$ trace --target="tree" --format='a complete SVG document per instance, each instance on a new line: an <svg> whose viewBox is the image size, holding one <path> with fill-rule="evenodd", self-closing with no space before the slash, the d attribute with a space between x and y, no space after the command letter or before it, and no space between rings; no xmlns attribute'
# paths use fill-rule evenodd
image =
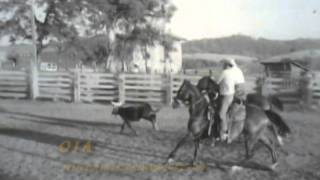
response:
<svg viewBox="0 0 320 180"><path fill-rule="evenodd" d="M115 42L112 49L113 57L119 59L122 65L122 71L124 71L126 63L131 61L133 57L132 56L134 51L138 49L141 53L146 62L145 61L146 71L148 73L147 62L150 58L150 54L148 53L148 49L156 44L160 44L166 47L171 47L166 44L170 41L166 41L165 24L170 21L171 18L176 9L168 0L134 0L136 1L128 0L124 0L122 6L123 10L119 10L119 14L121 14L118 19L115 19L114 28L113 30Z"/></svg>
<svg viewBox="0 0 320 180"><path fill-rule="evenodd" d="M162 20L167 23L172 16L175 8L170 2L170 0L34 0L37 14L33 17L36 23L37 43L36 41L38 56L50 41L67 42L71 45L76 46L81 46L77 43L80 37L87 37L94 36L98 34L104 34L109 37L111 32L118 28L119 22L124 22L120 28L123 33L116 33L116 37L114 42L110 41L106 42L108 51L113 45L113 51L126 47L124 51L126 55L130 55L134 46L139 45L143 46L152 45L155 41L160 40L163 33L155 24L155 20ZM18 40L32 40L31 23L31 0L2 0L0 3L0 14L5 14L8 16L0 21L0 35L9 35L12 43L14 43ZM123 52L113 52L119 55L120 59L124 60L122 56Z"/></svg>

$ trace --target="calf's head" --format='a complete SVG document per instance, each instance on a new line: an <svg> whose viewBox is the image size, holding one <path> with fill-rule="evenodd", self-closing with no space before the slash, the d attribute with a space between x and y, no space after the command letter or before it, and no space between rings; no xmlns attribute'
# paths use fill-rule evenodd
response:
<svg viewBox="0 0 320 180"><path fill-rule="evenodd" d="M146 119L152 123L152 126L154 130L158 131L159 129L159 127L157 122L156 113L160 110L156 110L152 109L151 110L148 114Z"/></svg>
<svg viewBox="0 0 320 180"><path fill-rule="evenodd" d="M123 104L120 102L111 102L111 103L113 107L112 111L112 115L118 115L119 107Z"/></svg>

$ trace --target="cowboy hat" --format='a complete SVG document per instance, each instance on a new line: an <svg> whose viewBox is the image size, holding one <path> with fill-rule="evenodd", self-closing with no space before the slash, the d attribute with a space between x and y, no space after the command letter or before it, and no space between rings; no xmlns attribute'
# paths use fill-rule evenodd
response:
<svg viewBox="0 0 320 180"><path fill-rule="evenodd" d="M236 66L237 65L235 61L235 59L231 58L225 58L227 59L223 59L222 62L223 63L228 64L234 66Z"/></svg>

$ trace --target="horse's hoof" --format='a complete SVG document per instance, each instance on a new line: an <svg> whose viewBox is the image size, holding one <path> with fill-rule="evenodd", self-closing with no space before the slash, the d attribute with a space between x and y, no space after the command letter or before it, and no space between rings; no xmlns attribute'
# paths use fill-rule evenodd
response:
<svg viewBox="0 0 320 180"><path fill-rule="evenodd" d="M283 138L281 136L277 136L277 139L281 147L282 146L284 145Z"/></svg>
<svg viewBox="0 0 320 180"><path fill-rule="evenodd" d="M275 171L278 164L279 163L275 163L271 165L270 164L270 169L273 171Z"/></svg>
<svg viewBox="0 0 320 180"><path fill-rule="evenodd" d="M171 164L174 163L174 159L172 158L168 158L167 163L167 164Z"/></svg>
<svg viewBox="0 0 320 180"><path fill-rule="evenodd" d="M212 147L215 147L215 145L216 147L215 142L213 142L209 145Z"/></svg>
<svg viewBox="0 0 320 180"><path fill-rule="evenodd" d="M235 166L237 165L231 167L231 174L235 174L234 173L242 170L243 168L239 166Z"/></svg>

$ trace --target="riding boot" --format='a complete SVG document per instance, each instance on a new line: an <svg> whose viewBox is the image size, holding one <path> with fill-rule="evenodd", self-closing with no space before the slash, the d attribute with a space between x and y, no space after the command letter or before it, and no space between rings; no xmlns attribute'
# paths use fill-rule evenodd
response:
<svg viewBox="0 0 320 180"><path fill-rule="evenodd" d="M222 136L220 137L222 142L225 141L227 141L228 137L228 131L226 131L220 135Z"/></svg>

